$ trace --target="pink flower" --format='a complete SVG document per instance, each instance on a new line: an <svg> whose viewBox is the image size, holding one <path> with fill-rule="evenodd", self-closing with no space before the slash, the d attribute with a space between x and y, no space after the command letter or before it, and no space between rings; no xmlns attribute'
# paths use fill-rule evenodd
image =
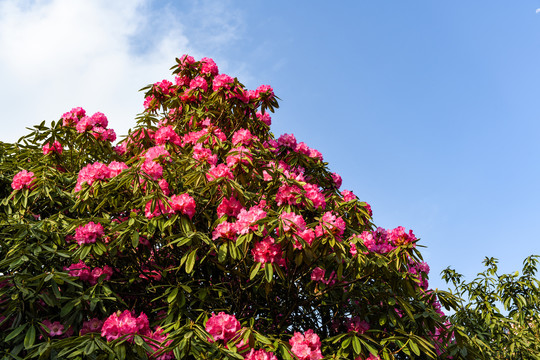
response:
<svg viewBox="0 0 540 360"><path fill-rule="evenodd" d="M72 126L77 124L79 120L85 116L86 114L85 110L80 107L76 107L71 110L70 111L63 114L62 117L63 122L63 126Z"/></svg>
<svg viewBox="0 0 540 360"><path fill-rule="evenodd" d="M265 97L272 98L275 96L272 87L269 85L260 85L256 90L257 96L260 97Z"/></svg>
<svg viewBox="0 0 540 360"><path fill-rule="evenodd" d="M253 140L257 139L257 137L251 134L251 132L247 129L239 129L239 130L235 132L232 138L232 141L233 145L238 145L238 144L242 145L249 146Z"/></svg>
<svg viewBox="0 0 540 360"><path fill-rule="evenodd" d="M256 230L256 226L251 226L256 222L266 217L267 213L258 206L253 206L247 211L243 208L238 215L238 220L236 224L237 233L240 235L247 234L251 230Z"/></svg>
<svg viewBox="0 0 540 360"><path fill-rule="evenodd" d="M108 122L107 118L104 114L100 112L97 112L88 118L88 124L92 127L99 127L106 128L108 124Z"/></svg>
<svg viewBox="0 0 540 360"><path fill-rule="evenodd" d="M156 82L154 85L155 88L159 89L160 92L166 95L170 93L172 91L171 87L173 86L172 82L169 81L165 79L160 82Z"/></svg>
<svg viewBox="0 0 540 360"><path fill-rule="evenodd" d="M208 89L208 84L206 80L202 77L198 76L190 81L190 90L194 90L198 89L204 92L206 92Z"/></svg>
<svg viewBox="0 0 540 360"><path fill-rule="evenodd" d="M326 233L331 233L339 240L345 231L346 225L345 221L341 217L337 217L329 211L324 214L321 220L321 224L316 227L316 236L322 236Z"/></svg>
<svg viewBox="0 0 540 360"><path fill-rule="evenodd" d="M349 332L356 332L360 334L363 334L370 329L369 323L365 321L358 317L352 317L347 323L347 327Z"/></svg>
<svg viewBox="0 0 540 360"><path fill-rule="evenodd" d="M193 148L193 158L199 161L208 163L209 164L213 166L217 165L217 155L212 154L212 150L205 148L203 148L202 144L196 144Z"/></svg>
<svg viewBox="0 0 540 360"><path fill-rule="evenodd" d="M298 215L293 212L284 212L280 214L280 218L282 222L283 226L283 231L286 232L292 231L295 232L300 232L306 230L306 225L305 221L302 216L303 215Z"/></svg>
<svg viewBox="0 0 540 360"><path fill-rule="evenodd" d="M243 358L246 360L278 360L276 356L271 352L266 352L266 351L262 349L258 350L251 349L249 353Z"/></svg>
<svg viewBox="0 0 540 360"><path fill-rule="evenodd" d="M217 209L217 214L219 219L220 218L225 215L232 216L236 217L240 212L243 208L240 202L232 196L229 198L224 197L221 202Z"/></svg>
<svg viewBox="0 0 540 360"><path fill-rule="evenodd" d="M164 145L159 145L149 148L144 154L144 158L149 161L161 158L164 160L172 161L171 158L171 154L166 150ZM163 133L159 135L162 137ZM165 142L166 140L161 139ZM158 132L160 131L159 129Z"/></svg>
<svg viewBox="0 0 540 360"><path fill-rule="evenodd" d="M289 147L293 149L295 149L297 144L297 141L294 135L295 134L282 134L278 139L278 145L284 147Z"/></svg>
<svg viewBox="0 0 540 360"><path fill-rule="evenodd" d="M104 235L104 231L103 226L99 223L95 223L91 221L85 225L80 226L76 229L75 238L76 242L81 246L85 244L95 243L97 239L102 237Z"/></svg>
<svg viewBox="0 0 540 360"><path fill-rule="evenodd" d="M356 244L351 242L350 243L350 253L353 257L357 255L357 251Z"/></svg>
<svg viewBox="0 0 540 360"><path fill-rule="evenodd" d="M257 115L257 119L261 121L267 125L270 126L271 124L271 117L268 112L265 112L263 115L261 112L257 112L256 117Z"/></svg>
<svg viewBox="0 0 540 360"><path fill-rule="evenodd" d="M219 72L218 68L216 64L213 59L205 57L200 60L201 64L201 73L206 74L210 74L214 76L218 74Z"/></svg>
<svg viewBox="0 0 540 360"><path fill-rule="evenodd" d="M229 179L234 180L234 177L228 166L225 164L219 164L219 165L211 167L206 175L206 177L208 181L212 181L216 180L220 178L225 178Z"/></svg>
<svg viewBox="0 0 540 360"><path fill-rule="evenodd" d="M301 190L295 185L290 185L284 184L279 187L276 196L276 202L278 206L285 204L294 205L298 205L302 204L301 195Z"/></svg>
<svg viewBox="0 0 540 360"><path fill-rule="evenodd" d="M34 174L33 172L29 172L26 170L22 170L14 176L13 180L11 184L12 189L16 190L20 190L24 188L32 189L32 184L35 179Z"/></svg>
<svg viewBox="0 0 540 360"><path fill-rule="evenodd" d="M89 267L81 260L80 259L79 263L70 265L69 267L64 267L64 270L69 272L69 275L74 277L78 277L80 280L85 281L89 281L91 277L91 271Z"/></svg>
<svg viewBox="0 0 540 360"><path fill-rule="evenodd" d="M222 238L226 239L233 240L236 238L237 232L236 223L222 222L216 226L212 234L212 238L213 240L217 240L218 238Z"/></svg>
<svg viewBox="0 0 540 360"><path fill-rule="evenodd" d="M368 251L377 253L382 254L392 251L395 247L390 241L388 233L385 229L379 227L375 231L371 232L365 231L359 236L363 241Z"/></svg>
<svg viewBox="0 0 540 360"><path fill-rule="evenodd" d="M263 264L266 263L275 263L279 265L285 265L285 259L282 258L282 250L280 245L275 243L274 239L270 237L266 237L261 241L255 244L253 249L251 250L254 260L255 261Z"/></svg>
<svg viewBox="0 0 540 360"><path fill-rule="evenodd" d="M122 336L138 334L145 336L150 336L151 333L147 316L142 312L139 317L135 318L129 310L125 310L122 314L114 313L107 318L103 324L101 330L101 336L106 338L109 341L115 340ZM133 336L128 337L128 341L132 342Z"/></svg>
<svg viewBox="0 0 540 360"><path fill-rule="evenodd" d="M414 243L417 239L414 234L412 230L410 230L407 234L402 226L400 226L390 231L389 236L389 240L396 246L411 244L415 245Z"/></svg>
<svg viewBox="0 0 540 360"><path fill-rule="evenodd" d="M165 195L169 195L170 191L169 189L169 185L167 181L164 179L160 179L162 180L159 180L158 184L161 190Z"/></svg>
<svg viewBox="0 0 540 360"><path fill-rule="evenodd" d="M223 340L224 343L233 338L236 333L241 329L241 325L234 315L230 315L223 312L220 312L218 315L212 314L211 318L209 318L205 326L207 332L214 338L209 341Z"/></svg>
<svg viewBox="0 0 540 360"><path fill-rule="evenodd" d="M121 173L124 170L128 169L128 166L123 162L112 161L108 166L108 167L110 171L109 177L114 177Z"/></svg>
<svg viewBox="0 0 540 360"><path fill-rule="evenodd" d="M325 209L326 205L325 196L320 191L318 185L308 183L303 187L306 192L306 197L313 202L313 206L317 209Z"/></svg>
<svg viewBox="0 0 540 360"><path fill-rule="evenodd" d="M157 145L161 145L166 143L169 142L174 144L178 146L181 146L182 141L171 125L167 126L165 126L158 129L155 134L155 141Z"/></svg>
<svg viewBox="0 0 540 360"><path fill-rule="evenodd" d="M216 91L220 90L221 88L230 89L231 86L234 81L234 79L228 75L224 74L220 74L215 77L213 81L213 90Z"/></svg>
<svg viewBox="0 0 540 360"><path fill-rule="evenodd" d="M158 163L154 161L145 160L143 163L141 168L143 172L144 172L154 180L158 180L162 177L163 173L163 167Z"/></svg>
<svg viewBox="0 0 540 360"><path fill-rule="evenodd" d="M226 163L229 168L233 169L239 164L249 165L252 160L250 150L242 146L231 149L226 158Z"/></svg>
<svg viewBox="0 0 540 360"><path fill-rule="evenodd" d="M336 173L332 173L331 175L333 180L335 184L338 189L341 187L342 183L342 179L340 175Z"/></svg>
<svg viewBox="0 0 540 360"><path fill-rule="evenodd" d="M86 166L79 171L77 182L74 191L76 192L80 191L85 183L91 186L95 181L107 179L111 177L111 171L108 166L103 164L99 162L95 162Z"/></svg>
<svg viewBox="0 0 540 360"><path fill-rule="evenodd" d="M182 68L186 68L195 63L195 59L193 57L186 54L185 54L181 56L179 60L179 64L180 64Z"/></svg>
<svg viewBox="0 0 540 360"><path fill-rule="evenodd" d="M174 195L171 197L170 204L173 210L187 215L191 220L194 215L196 210L196 204L194 200L189 194L185 193L180 195Z"/></svg>
<svg viewBox="0 0 540 360"><path fill-rule="evenodd" d="M357 198L352 191L347 190L343 190L341 193L343 197L343 201L348 202L354 200L358 199Z"/></svg>
<svg viewBox="0 0 540 360"><path fill-rule="evenodd" d="M311 280L319 282L324 280L325 272L325 270L319 267L316 267L312 272L311 276Z"/></svg>
<svg viewBox="0 0 540 360"><path fill-rule="evenodd" d="M91 320L83 322L83 324L82 328L79 335L83 335L89 333L100 333L103 325L103 321L96 318L91 319Z"/></svg>
<svg viewBox="0 0 540 360"><path fill-rule="evenodd" d="M63 148L61 144L57 141L53 141L55 142L51 145L50 143L46 143L43 147L43 154L46 155L47 155L52 152L56 152L58 154L62 154L63 150Z"/></svg>
<svg viewBox="0 0 540 360"><path fill-rule="evenodd" d="M315 238L315 231L312 229L307 228L297 233L297 236L301 238L303 240L310 246L311 246ZM299 239L295 239L295 244L293 244L293 247L297 249L302 249L302 244L297 240Z"/></svg>
<svg viewBox="0 0 540 360"><path fill-rule="evenodd" d="M173 211L168 203L166 205L160 200L158 200L154 202L152 201L148 201L145 206L145 216L149 219L162 215L167 215L171 213Z"/></svg>
<svg viewBox="0 0 540 360"><path fill-rule="evenodd" d="M60 322L56 321L52 323L48 320L44 320L42 323L42 327L46 332L47 330L50 337L59 336L63 334L64 330L64 326Z"/></svg>
<svg viewBox="0 0 540 360"><path fill-rule="evenodd" d="M97 284L98 281L101 276L104 275L103 280L108 281L111 277L113 273L113 269L107 265L106 265L102 268L97 267L93 269L90 275L89 284L93 285Z"/></svg>
<svg viewBox="0 0 540 360"><path fill-rule="evenodd" d="M291 351L301 360L319 360L323 358L320 349L321 343L319 337L312 331L314 330L309 329L303 334L296 332L294 333L293 337L289 340L289 344L292 346Z"/></svg>
<svg viewBox="0 0 540 360"><path fill-rule="evenodd" d="M145 110L154 108L156 104L155 100L156 100L154 96L152 95L145 97L145 99L143 103L143 106Z"/></svg>

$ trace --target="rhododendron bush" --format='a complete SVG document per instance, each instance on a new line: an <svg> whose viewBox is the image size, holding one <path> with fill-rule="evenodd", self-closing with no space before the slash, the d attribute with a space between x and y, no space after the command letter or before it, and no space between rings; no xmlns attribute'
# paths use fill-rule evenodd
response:
<svg viewBox="0 0 540 360"><path fill-rule="evenodd" d="M452 294L428 289L428 266L422 260L413 231L400 227L384 229L373 226L370 206L349 190L341 189L341 176L331 172L321 153L290 134L275 136L270 132L271 114L278 107L277 96L268 84L249 91L236 78L220 73L213 59L182 56L173 68L173 78L145 87L144 110L131 132L118 140L105 115L74 108L49 125L42 123L15 144L2 144L0 155L0 217L0 347L4 358L77 359L193 358L202 359L359 359L464 358L470 355L468 339L448 322L440 307L455 304Z"/></svg>

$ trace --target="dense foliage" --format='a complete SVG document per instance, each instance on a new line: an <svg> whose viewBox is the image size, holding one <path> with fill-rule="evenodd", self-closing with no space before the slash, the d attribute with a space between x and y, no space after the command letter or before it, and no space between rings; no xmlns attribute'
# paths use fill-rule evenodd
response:
<svg viewBox="0 0 540 360"><path fill-rule="evenodd" d="M348 190L340 190L341 177L330 172L321 154L287 133L276 139L269 129L278 98L268 84L249 91L235 78L219 73L217 65L208 57L198 61L183 55L173 68L174 82L164 80L145 88L144 110L131 132L115 147L116 135L101 112L90 116L81 108L74 108L49 125L42 123L15 144L0 144L0 312L0 354L6 359L134 359L138 358L255 359L350 359L475 358L467 333L454 331L440 306L456 306L456 299L449 293L428 290L428 266L422 260L414 234L400 227L387 230L372 225L370 206Z"/></svg>
<svg viewBox="0 0 540 360"><path fill-rule="evenodd" d="M497 359L540 359L540 330L537 326L540 322L540 281L536 278L537 266L539 256L531 256L524 260L521 276L517 271L512 274L498 274L497 258L486 258L484 262L487 269L470 282L464 281L463 276L449 268L443 271L443 278L454 285L456 291L462 299L454 314L450 317L452 323L467 333L472 342L486 358Z"/></svg>

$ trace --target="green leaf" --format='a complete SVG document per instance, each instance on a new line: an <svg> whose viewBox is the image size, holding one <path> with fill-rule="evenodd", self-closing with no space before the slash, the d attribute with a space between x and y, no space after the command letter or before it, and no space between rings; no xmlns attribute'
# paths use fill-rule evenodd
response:
<svg viewBox="0 0 540 360"><path fill-rule="evenodd" d="M218 260L220 263L224 263L226 259L227 255L227 252L228 248L227 243L223 243L220 247L218 253Z"/></svg>
<svg viewBox="0 0 540 360"><path fill-rule="evenodd" d="M31 347L34 343L35 339L35 328L32 324L28 330L27 331L24 340L24 345L25 349L27 349Z"/></svg>
<svg viewBox="0 0 540 360"><path fill-rule="evenodd" d="M14 338L22 332L27 325L28 324L22 324L14 330L6 337L4 341L9 341Z"/></svg>
<svg viewBox="0 0 540 360"><path fill-rule="evenodd" d="M186 271L187 273L191 273L195 264L196 256L197 249L196 249L192 251L191 252L188 256L187 260L186 261Z"/></svg>
<svg viewBox="0 0 540 360"><path fill-rule="evenodd" d="M179 288L174 288L168 296L167 299L167 301L169 304L173 302L175 299L178 293Z"/></svg>
<svg viewBox="0 0 540 360"><path fill-rule="evenodd" d="M137 248L139 244L139 233L136 231L134 231L132 235L132 246L135 248Z"/></svg>
<svg viewBox="0 0 540 360"><path fill-rule="evenodd" d="M359 339L355 336L353 336L352 339L353 348L356 354L361 354L361 344Z"/></svg>
<svg viewBox="0 0 540 360"><path fill-rule="evenodd" d="M273 267L271 263L266 263L265 266L265 273L266 279L268 283L272 282L273 276Z"/></svg>
<svg viewBox="0 0 540 360"><path fill-rule="evenodd" d="M250 280L253 280L255 278L259 271L261 267L261 263L259 262L257 262L255 266L253 268L250 274Z"/></svg>
<svg viewBox="0 0 540 360"><path fill-rule="evenodd" d="M409 341L409 346L412 351L418 356L420 355L420 351L416 343L410 340Z"/></svg>

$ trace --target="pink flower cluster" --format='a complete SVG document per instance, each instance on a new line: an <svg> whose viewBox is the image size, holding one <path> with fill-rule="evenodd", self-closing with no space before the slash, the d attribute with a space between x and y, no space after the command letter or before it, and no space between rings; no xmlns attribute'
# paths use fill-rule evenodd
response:
<svg viewBox="0 0 540 360"><path fill-rule="evenodd" d="M217 214L218 218L220 218L225 215L230 216L236 217L240 212L243 208L240 202L233 196L229 198L224 197L221 202L217 209Z"/></svg>
<svg viewBox="0 0 540 360"><path fill-rule="evenodd" d="M416 276L419 281L418 287L419 286L425 290L429 289L428 288L428 277L427 275L429 274L430 268L428 264L424 262L412 262L409 266L409 273L415 276Z"/></svg>
<svg viewBox="0 0 540 360"><path fill-rule="evenodd" d="M170 200L170 205L172 209L177 212L181 212L182 214L187 215L191 220L195 214L196 210L196 204L194 200L189 194L185 193L180 195L173 195Z"/></svg>
<svg viewBox="0 0 540 360"><path fill-rule="evenodd" d="M174 126L170 125L168 126L164 126L159 128L156 132L154 138L156 144L158 145L162 145L166 143L172 143L178 146L182 146L182 141L180 137L173 128L173 127Z"/></svg>
<svg viewBox="0 0 540 360"><path fill-rule="evenodd" d="M211 341L223 340L224 344L225 343L232 339L241 328L241 325L234 315L230 315L223 312L221 312L217 315L213 314L207 322L205 327L207 331L212 337Z"/></svg>
<svg viewBox="0 0 540 360"><path fill-rule="evenodd" d="M247 234L251 230L256 230L254 223L265 218L268 213L258 206L252 206L249 210L241 209L237 217L238 219L236 223L236 228L238 235Z"/></svg>
<svg viewBox="0 0 540 360"><path fill-rule="evenodd" d="M33 181L35 180L34 173L26 170L22 170L14 176L13 180L11 184L12 189L16 190L20 190L24 188L26 188L31 189Z"/></svg>
<svg viewBox="0 0 540 360"><path fill-rule="evenodd" d="M247 146L251 145L252 141L257 140L259 139L256 136L252 135L250 131L247 129L239 129L239 130L235 132L232 138L232 141L233 145L243 145Z"/></svg>
<svg viewBox="0 0 540 360"><path fill-rule="evenodd" d="M128 168L125 163L114 161L107 165L97 162L88 165L81 169L79 172L76 185L74 191L76 192L80 191L85 183L91 186L95 181L99 180L103 180L111 178L119 174L123 170Z"/></svg>
<svg viewBox="0 0 540 360"><path fill-rule="evenodd" d="M243 235L255 230L256 230L256 225L254 223L265 218L267 214L262 208L262 206L256 205L247 210L242 207L237 216L237 222L233 223L225 221L216 226L213 232L213 241L219 238L223 238L233 240L239 235ZM230 213L232 214L236 212L235 208L240 206L234 203L235 199L231 197L230 199L224 198L220 205L221 209L218 206L218 212L223 212L223 214ZM233 208L229 207L233 205Z"/></svg>
<svg viewBox="0 0 540 360"><path fill-rule="evenodd" d="M234 176L231 171L229 167L225 164L220 164L216 166L212 166L209 170L206 175L206 177L208 181L212 181L216 180L220 178L224 178L232 180L234 180Z"/></svg>
<svg viewBox="0 0 540 360"><path fill-rule="evenodd" d="M346 224L344 220L340 217L338 217L329 211L324 214L321 220L319 225L315 228L316 236L322 236L327 233L331 233L336 239L340 240L346 228Z"/></svg>
<svg viewBox="0 0 540 360"><path fill-rule="evenodd" d="M202 144L196 144L193 148L193 158L198 161L207 163L212 166L215 166L217 163L217 155L213 154L211 150L207 148L204 148Z"/></svg>
<svg viewBox="0 0 540 360"><path fill-rule="evenodd" d="M329 276L328 279L325 279L325 272L327 271L319 267L316 267L312 272L311 276L311 280L313 281L320 282L327 285L331 286L335 284L336 280L336 275L335 271L332 271Z"/></svg>
<svg viewBox="0 0 540 360"><path fill-rule="evenodd" d="M359 317L354 317L350 319L349 319L347 323L347 331L352 332L356 332L360 334L363 334L370 329L370 325L367 321L363 320Z"/></svg>
<svg viewBox="0 0 540 360"><path fill-rule="evenodd" d="M100 333L104 322L103 321L96 318L93 318L93 319L83 322L83 325L81 330L80 331L80 335L83 335L89 333Z"/></svg>
<svg viewBox="0 0 540 360"><path fill-rule="evenodd" d="M53 322L47 319L42 322L42 328L47 332L50 337L61 336L64 332L64 325L57 321Z"/></svg>
<svg viewBox="0 0 540 360"><path fill-rule="evenodd" d="M103 275L105 281L110 280L113 273L113 269L110 266L106 265L102 268L97 267L93 269L89 267L80 259L79 263L70 265L69 267L64 267L64 270L69 272L69 275L75 277L79 277L80 280L89 282L92 286L93 285L97 284L98 279Z"/></svg>
<svg viewBox="0 0 540 360"><path fill-rule="evenodd" d="M400 226L390 231L384 229L379 227L374 232L364 231L360 236L368 250L368 251L382 254L390 252L399 246L411 244L414 246L417 239L411 229L407 234L404 228Z"/></svg>
<svg viewBox="0 0 540 360"><path fill-rule="evenodd" d="M319 360L323 358L320 348L321 344L319 336L314 333L313 330L309 329L303 334L296 332L294 333L293 337L289 340L289 344L292 346L291 350L293 354L297 356L299 360Z"/></svg>
<svg viewBox="0 0 540 360"><path fill-rule="evenodd" d="M212 87L214 91L218 91L223 88L226 89L230 89L231 86L234 81L234 79L228 75L224 74L221 74L216 76L213 80L213 82Z"/></svg>
<svg viewBox="0 0 540 360"><path fill-rule="evenodd" d="M54 152L58 154L62 154L63 150L63 148L59 141L53 141L55 142L51 145L50 143L46 143L43 147L42 150L44 155L48 155L50 153Z"/></svg>
<svg viewBox="0 0 540 360"><path fill-rule="evenodd" d="M287 147L298 153L303 154L314 159L323 160L322 154L318 151L309 147L303 142L297 143L297 140L294 134L283 134L278 138L277 142L280 147Z"/></svg>
<svg viewBox="0 0 540 360"><path fill-rule="evenodd" d="M289 232L295 235L295 244L292 246L297 249L302 249L302 245L298 239L299 238L305 241L310 247L315 237L315 232L311 229L306 227L305 221L301 215L296 214L293 212L284 212L280 214L280 219L282 223L282 228L285 233Z"/></svg>
<svg viewBox="0 0 540 360"><path fill-rule="evenodd" d="M242 146L231 149L226 158L227 167L231 169L235 169L238 164L242 164L247 165L252 161L252 158L250 150Z"/></svg>
<svg viewBox="0 0 540 360"><path fill-rule="evenodd" d="M97 112L91 116L85 116L86 112L81 108L75 108L66 113L62 117L64 126L75 126L78 133L91 132L96 139L107 141L112 141L116 140L116 135L113 129L107 129L108 121L105 115L101 112Z"/></svg>
<svg viewBox="0 0 540 360"><path fill-rule="evenodd" d="M71 110L70 111L63 114L62 117L63 122L63 126L72 126L76 125L79 121L81 118L85 117L86 113L84 109L80 107L76 107Z"/></svg>
<svg viewBox="0 0 540 360"><path fill-rule="evenodd" d="M76 242L81 246L85 244L95 243L97 239L102 237L104 235L104 231L103 226L99 223L95 223L91 221L85 225L80 226L76 229L75 238Z"/></svg>
<svg viewBox="0 0 540 360"><path fill-rule="evenodd" d="M263 349L258 350L252 349L251 349L249 353L245 355L244 359L247 360L278 360L276 356L271 352L267 352Z"/></svg>
<svg viewBox="0 0 540 360"><path fill-rule="evenodd" d="M266 237L261 241L256 243L251 251L252 254L255 261L262 264L269 263L275 263L281 266L285 266L285 260L283 257L282 250L280 245L275 243L275 240L271 237Z"/></svg>
<svg viewBox="0 0 540 360"><path fill-rule="evenodd" d="M103 324L101 330L101 336L106 338L107 341L115 340L123 336L128 336L128 341L133 341L133 335L137 334L150 337L152 334L147 316L142 312L137 318L133 316L131 312L126 310L121 313L114 313L107 318Z"/></svg>
<svg viewBox="0 0 540 360"><path fill-rule="evenodd" d="M264 123L269 126L271 125L271 116L266 111L264 114L260 112L257 112L256 115L258 120Z"/></svg>

